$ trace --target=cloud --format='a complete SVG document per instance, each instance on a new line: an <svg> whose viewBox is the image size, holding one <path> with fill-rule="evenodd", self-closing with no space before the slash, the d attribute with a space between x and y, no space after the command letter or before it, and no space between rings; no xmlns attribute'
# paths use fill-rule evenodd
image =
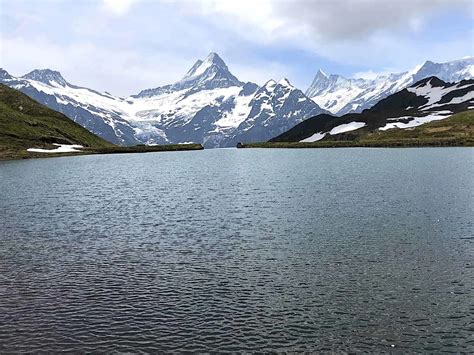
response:
<svg viewBox="0 0 474 355"><path fill-rule="evenodd" d="M474 17L474 11L471 0L290 0L279 0L275 1L267 0L241 0L237 1L221 0L195 0L191 3L186 1L175 0L174 3L184 7L189 11L197 11L204 15L216 14L230 18L232 27L237 23L249 25L258 29L257 31L247 31L256 39L271 39L278 40L282 38L298 37L306 39L338 41L339 40L362 40L380 31L399 30L419 31L422 27L425 18L435 11L441 11L445 9L461 8ZM235 29L245 34L242 26ZM194 3L198 6L188 6Z"/></svg>
<svg viewBox="0 0 474 355"><path fill-rule="evenodd" d="M14 76L21 76L34 69L42 69L47 68L60 71L67 81L73 84L124 96L134 94L146 88L167 84L178 80L177 73L184 73L190 64L189 60L179 58L175 53L159 52L144 57L135 51L129 49L109 48L105 46L98 46L93 43L85 41L73 42L67 45L59 45L52 42L47 38L41 36L29 38L3 36L0 48L2 53L0 65Z"/></svg>
<svg viewBox="0 0 474 355"><path fill-rule="evenodd" d="M234 37L249 43L254 43L254 47L301 50L312 54L316 60L330 60L339 66L354 67L354 71L365 71L369 69L380 71L390 68L396 71L403 71L427 59L438 60L448 60L447 56L455 57L459 55L463 56L472 52L468 44L472 37L472 30L458 31L453 20L453 13L458 19L461 14L474 16L471 0L265 0L242 0L238 1L220 0L195 0L191 2L182 0L169 1L187 15L205 19L206 23L212 23L219 33L226 32L233 33ZM443 53L434 48L442 46L447 50ZM444 19L445 23L440 23L440 19ZM458 43L464 41L464 46Z"/></svg>
<svg viewBox="0 0 474 355"><path fill-rule="evenodd" d="M126 14L134 4L138 2L140 0L101 0L102 2L102 8L106 11L118 16L121 16Z"/></svg>
<svg viewBox="0 0 474 355"><path fill-rule="evenodd" d="M275 1L275 14L285 20L286 25L297 26L312 35L315 39L324 40L362 40L380 31L393 30L405 30L416 31L420 30L424 19L433 11L440 11L446 8L460 7L472 12L472 2L468 0L312 0Z"/></svg>
<svg viewBox="0 0 474 355"><path fill-rule="evenodd" d="M198 58L203 59L208 53L204 52L199 56L182 57L176 50L162 51L154 51L146 55L142 52L127 48L110 47L87 41L77 41L64 45L58 45L45 36L25 37L15 37L3 36L0 45L1 56L0 65L14 76L21 76L34 69L42 69L47 68L60 71L66 80L73 84L126 97L145 89L164 85L178 81L185 74ZM261 85L271 78L278 80L285 76L292 78L292 67L276 62L263 62L250 58L245 61L241 60L233 53L223 57L232 73L243 81L251 81Z"/></svg>
<svg viewBox="0 0 474 355"><path fill-rule="evenodd" d="M0 65L15 75L23 74L35 68L57 69L72 83L123 95L135 93L141 89L163 85L179 80L196 60L205 57L211 50L219 53L232 71L241 81L251 81L261 84L270 78L278 79L285 77L303 89L308 85L317 69L350 76L357 71L368 77L389 68L395 71L404 71L425 60L444 61L472 54L472 18L466 19L472 11L464 0L348 0L167 0L103 0L87 1L45 0L46 6L37 6L37 0L9 1L0 0L2 8L0 15L1 46Z"/></svg>

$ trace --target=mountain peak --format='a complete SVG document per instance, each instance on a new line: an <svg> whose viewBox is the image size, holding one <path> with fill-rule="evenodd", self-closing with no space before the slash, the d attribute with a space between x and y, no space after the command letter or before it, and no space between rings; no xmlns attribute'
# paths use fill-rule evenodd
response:
<svg viewBox="0 0 474 355"><path fill-rule="evenodd" d="M242 87L246 84L238 80L229 70L227 66L220 56L217 53L211 52L204 60L198 59L181 80L169 85L150 89L143 90L138 94L132 97L148 97L177 91L186 90L196 91L205 90L212 90L218 88L227 88L235 86Z"/></svg>
<svg viewBox="0 0 474 355"><path fill-rule="evenodd" d="M416 88L427 86L429 84L431 88L432 87L444 87L448 84L435 76L431 76L420 80L413 84L411 87Z"/></svg>
<svg viewBox="0 0 474 355"><path fill-rule="evenodd" d="M227 66L220 56L216 53L212 52L203 60L197 60L190 70L186 74L180 82L173 84L173 88L180 89L188 88L201 89L206 89L223 88L233 86L243 86L244 84L237 79L229 70Z"/></svg>
<svg viewBox="0 0 474 355"><path fill-rule="evenodd" d="M28 79L38 81L48 85L55 84L62 86L66 86L67 84L66 80L62 76L59 71L55 71L48 69L36 69L25 75L21 78Z"/></svg>
<svg viewBox="0 0 474 355"><path fill-rule="evenodd" d="M320 69L319 68L315 76L315 80L317 78L328 79L329 77L325 72Z"/></svg>
<svg viewBox="0 0 474 355"><path fill-rule="evenodd" d="M307 90L305 94L309 97L311 97L315 96L324 90L331 86L331 83L336 82L339 76L334 74L328 75L325 73L320 69L319 69L316 74L310 86Z"/></svg>
<svg viewBox="0 0 474 355"><path fill-rule="evenodd" d="M438 63L428 60L423 63L413 75L413 82L416 82L424 78L434 76L445 82L456 82L474 77L474 59L463 59L442 63Z"/></svg>
<svg viewBox="0 0 474 355"><path fill-rule="evenodd" d="M287 78L284 78L280 80L278 84L281 84L279 85L284 86L292 88L294 87L289 81Z"/></svg>
<svg viewBox="0 0 474 355"><path fill-rule="evenodd" d="M212 62L210 63L225 65L224 61L222 59L218 54L214 52L210 52L206 58L205 61Z"/></svg>
<svg viewBox="0 0 474 355"><path fill-rule="evenodd" d="M183 79L184 80L202 75L209 71L210 68L216 70L220 69L228 72L228 67L222 59L217 53L212 52L203 60L197 60L196 62L186 74Z"/></svg>
<svg viewBox="0 0 474 355"><path fill-rule="evenodd" d="M267 81L263 86L263 88L273 89L277 84L277 82L275 80L271 79Z"/></svg>
<svg viewBox="0 0 474 355"><path fill-rule="evenodd" d="M4 80L8 80L13 78L12 77L7 71L2 68L0 68L0 79Z"/></svg>

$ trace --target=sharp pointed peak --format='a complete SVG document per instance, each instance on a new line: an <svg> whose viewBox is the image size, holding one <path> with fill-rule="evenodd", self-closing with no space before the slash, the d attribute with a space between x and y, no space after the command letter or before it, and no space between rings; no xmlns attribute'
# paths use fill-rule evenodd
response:
<svg viewBox="0 0 474 355"><path fill-rule="evenodd" d="M318 69L318 72L317 70L316 76L328 78L329 77L322 69Z"/></svg>
<svg viewBox="0 0 474 355"><path fill-rule="evenodd" d="M221 68L223 68L227 69L227 66L223 59L216 53L214 52L210 52L205 59L204 58L203 64L209 64L217 66Z"/></svg>
<svg viewBox="0 0 474 355"><path fill-rule="evenodd" d="M287 78L284 78L282 79L277 83L283 86L294 87Z"/></svg>
<svg viewBox="0 0 474 355"><path fill-rule="evenodd" d="M222 58L215 52L210 52L205 59L206 60L214 61L215 60L222 60Z"/></svg>
<svg viewBox="0 0 474 355"><path fill-rule="evenodd" d="M210 52L204 60L198 59L195 63L186 74L183 79L186 80L192 77L195 77L204 74L209 68L213 68L222 69L228 72L228 67L219 55L214 52Z"/></svg>

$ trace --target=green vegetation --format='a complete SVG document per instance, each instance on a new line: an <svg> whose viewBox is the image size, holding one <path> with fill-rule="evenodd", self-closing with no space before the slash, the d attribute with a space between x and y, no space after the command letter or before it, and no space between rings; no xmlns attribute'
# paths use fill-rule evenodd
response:
<svg viewBox="0 0 474 355"><path fill-rule="evenodd" d="M135 153L202 149L201 144L191 144L175 145L123 147L112 144L93 134L64 115L36 102L23 93L0 84L0 159L13 159L88 154ZM59 153L49 154L28 152L27 148L37 148L54 149L53 143L64 144L78 144L84 146L83 152L77 153Z"/></svg>
<svg viewBox="0 0 474 355"><path fill-rule="evenodd" d="M469 110L451 116L445 119L431 122L409 129L400 129L396 128L385 131L378 131L370 133L363 138L363 142L373 143L380 142L391 142L396 141L402 143L409 143L413 142L426 143L437 145L442 145L448 142L456 142L460 145L474 146L474 110Z"/></svg>
<svg viewBox="0 0 474 355"><path fill-rule="evenodd" d="M89 153L96 154L105 154L128 153L144 153L151 152L174 151L202 150L203 146L200 144L191 143L189 144L171 144L151 146L143 145L129 146L131 147L121 146L115 146L102 148L88 149L84 149L84 151ZM78 153L74 153L75 156Z"/></svg>
<svg viewBox="0 0 474 355"><path fill-rule="evenodd" d="M474 146L474 111L472 110L456 114L448 118L442 120L430 122L413 128L403 129L396 128L385 131L376 131L354 140L350 141L334 141L324 140L311 143L293 142L270 142L247 144L240 144L239 147L246 148L319 148L342 147L410 147L433 146Z"/></svg>

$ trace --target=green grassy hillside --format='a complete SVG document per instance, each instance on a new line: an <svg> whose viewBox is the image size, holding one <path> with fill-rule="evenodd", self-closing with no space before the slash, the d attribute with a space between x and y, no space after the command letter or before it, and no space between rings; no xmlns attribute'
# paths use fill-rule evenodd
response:
<svg viewBox="0 0 474 355"><path fill-rule="evenodd" d="M385 131L376 131L365 136L361 141L368 142L397 142L401 143L420 142L420 143L427 142L440 143L449 140L462 142L463 145L468 145L472 146L474 143L474 110L471 110L459 113L442 120L434 121L410 129L400 129L396 128Z"/></svg>
<svg viewBox="0 0 474 355"><path fill-rule="evenodd" d="M376 131L363 136L354 140L338 141L323 140L311 143L289 142L269 142L249 144L241 144L240 147L245 148L317 148L340 147L404 147L427 146L474 146L474 110L471 110L459 113L442 120L430 122L413 128L403 129L396 128L385 131Z"/></svg>
<svg viewBox="0 0 474 355"><path fill-rule="evenodd" d="M121 147L108 142L90 132L64 115L42 105L20 92L0 83L0 159L9 159L43 157L49 156L103 153L136 153L160 151L193 150L202 149L201 144L190 144L176 145ZM65 144L78 144L84 146L83 153L59 153L51 154L28 152L27 148L41 148L52 149L56 147L52 143Z"/></svg>
<svg viewBox="0 0 474 355"><path fill-rule="evenodd" d="M60 113L50 109L45 106L38 103L22 93L4 85L0 84L0 157L6 158L17 157L26 157L40 153L30 153L25 150L29 148L53 148L52 143L73 144L79 144L85 147L96 148L101 148L114 147L112 144L98 137Z"/></svg>

